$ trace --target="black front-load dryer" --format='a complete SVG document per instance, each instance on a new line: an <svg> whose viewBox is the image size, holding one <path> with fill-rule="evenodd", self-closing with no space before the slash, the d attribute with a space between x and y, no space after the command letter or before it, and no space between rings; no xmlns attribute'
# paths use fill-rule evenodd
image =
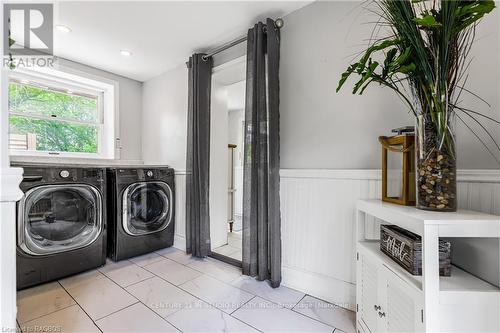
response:
<svg viewBox="0 0 500 333"><path fill-rule="evenodd" d="M106 191L105 168L87 167L35 165L16 165L24 168L23 180L20 187L25 194L17 204L17 288L22 289L105 265L106 259L106 215L104 207Z"/></svg>
<svg viewBox="0 0 500 333"><path fill-rule="evenodd" d="M108 225L108 257L116 261L147 253L173 245L174 235L174 170L167 167L142 167L120 167L107 169L108 193L108 210L109 214Z"/></svg>

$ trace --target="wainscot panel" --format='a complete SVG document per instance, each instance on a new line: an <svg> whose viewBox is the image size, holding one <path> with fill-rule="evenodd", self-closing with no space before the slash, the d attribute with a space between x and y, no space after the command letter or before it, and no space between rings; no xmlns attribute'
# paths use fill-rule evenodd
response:
<svg viewBox="0 0 500 333"><path fill-rule="evenodd" d="M353 310L355 306L355 237L354 233L355 207L357 199L372 199L381 197L381 170L343 170L281 169L281 198L283 269L283 284L349 309ZM459 170L458 175L458 185L460 208L472 209L500 215L500 171L492 170ZM366 232L374 238L378 238L380 223L366 223L371 228ZM496 262L500 263L498 247L493 255L497 257Z"/></svg>

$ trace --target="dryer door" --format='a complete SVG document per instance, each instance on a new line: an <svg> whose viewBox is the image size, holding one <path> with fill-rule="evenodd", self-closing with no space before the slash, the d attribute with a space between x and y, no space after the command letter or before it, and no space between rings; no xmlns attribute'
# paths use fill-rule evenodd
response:
<svg viewBox="0 0 500 333"><path fill-rule="evenodd" d="M149 234L164 230L169 224L172 218L172 191L170 187L167 183L159 181L153 181L149 182L137 182L130 185L126 188L123 194L123 200L122 204L123 210L122 220L123 228L127 234L135 236Z"/></svg>
<svg viewBox="0 0 500 333"><path fill-rule="evenodd" d="M34 188L28 191L20 202L18 216L18 244L26 253L34 255L44 255L62 252L84 247L94 242L102 231L103 227L101 206L102 200L100 192L92 186L79 184L70 184L66 185L47 185Z"/></svg>

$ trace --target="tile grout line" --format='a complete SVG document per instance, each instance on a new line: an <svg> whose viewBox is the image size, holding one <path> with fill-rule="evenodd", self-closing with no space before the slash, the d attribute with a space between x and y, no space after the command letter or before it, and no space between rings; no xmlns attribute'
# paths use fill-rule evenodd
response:
<svg viewBox="0 0 500 333"><path fill-rule="evenodd" d="M156 275L155 273L151 272L154 276L150 278L151 279L156 277L170 285L191 296L202 302L208 304L209 306L213 306L211 304L200 298L196 296L181 288L180 287L165 279L160 276ZM184 308L175 311L168 315L167 316L167 317L177 312L186 309ZM146 307L152 311L156 313L156 312L147 305L143 303ZM136 283L136 284L149 280L150 279L147 279L142 281ZM193 280L189 280L181 284L183 284ZM138 301L142 303L141 299ZM162 317L164 319L168 321L167 319ZM130 287L129 285L127 288Z"/></svg>
<svg viewBox="0 0 500 333"><path fill-rule="evenodd" d="M97 269L96 271L101 275L105 277L124 291L137 301L125 307L97 319L93 320L81 305L58 280L57 282L75 303L58 309L57 310L29 320L25 323L62 310L70 307L76 305L82 310L93 323L99 331L102 331L96 322L139 303L143 305L166 322L176 329L182 332L179 328L172 324L167 318L172 315L187 308L180 309L168 315L164 318L133 295L125 288L127 288L156 277L198 300L212 308L230 316L240 322L259 331L260 330L242 320L233 316L235 312L242 308L248 303L257 297L260 297L265 300L275 304L285 309L289 309L299 315L333 328L332 333L336 331L343 332L329 324L299 312L296 309L297 306L305 297L310 295L304 293L298 302L290 308L283 306L276 302L255 294L232 284L241 277L245 277L242 274L228 282L220 280L216 277L189 266L189 264L183 264L174 260L156 253L159 256L177 263L196 271L202 274L177 285L176 285L144 267L132 261L126 260L131 264L143 269L153 275L152 276L125 286L120 285L105 273ZM194 295L184 289L180 286L202 276L206 276L214 279L226 285L243 291L253 296L252 297L232 311L228 313L214 306L208 302L195 295ZM217 266L216 262L207 261L207 263ZM331 304L333 304L312 296L311 296L321 301ZM160 261L159 260L144 266L153 264ZM225 268L221 265L220 269ZM17 320L19 327L20 323Z"/></svg>
<svg viewBox="0 0 500 333"><path fill-rule="evenodd" d="M21 324L25 324L31 321L36 320L48 315L53 314L61 310L66 309L70 307L76 305L80 305L70 296L72 295L68 295L76 302L73 304L71 304L57 309L53 311L51 311L45 314L35 317L24 322L19 322L16 317L16 321L21 327Z"/></svg>
<svg viewBox="0 0 500 333"><path fill-rule="evenodd" d="M58 280L57 282L74 301L79 308L83 311L92 322L97 329L101 332L103 332L98 326L95 322L83 307L78 302L69 292Z"/></svg>
<svg viewBox="0 0 500 333"><path fill-rule="evenodd" d="M172 323L169 321L168 321L166 317L163 317L148 306L141 301L139 299L139 302L145 306L148 309L161 319L169 324L173 327L180 332L184 332ZM179 309L178 311L180 311Z"/></svg>
<svg viewBox="0 0 500 333"><path fill-rule="evenodd" d="M230 281L229 283L221 280L206 273L193 268L188 265L183 265L201 273L206 276L211 277L231 287L238 289L247 293L254 296L227 315L231 315L250 301L256 297L258 297L275 304L281 307L292 311L298 314L323 324L332 327L330 325L315 319L293 310L293 308L303 300L308 294L303 293L303 295L299 301L291 308L288 308L274 301L270 300L265 297L260 296L232 284L237 279L243 276L242 274L238 277ZM205 303L225 313L224 311L214 306L205 300L202 299L197 296L192 294L180 286L195 279L201 276L199 276L194 278L180 284L178 286L163 278L155 273L148 270L150 272L159 278L168 283L174 286ZM177 262L178 261L165 257L167 259ZM300 293L302 292L289 288L290 289ZM183 309L177 311L169 315L173 315L173 314ZM245 322L244 323L250 326L252 326ZM147 268L143 267L143 268L147 270ZM160 254L158 255L164 257ZM252 327L256 329L253 325ZM232 318L239 319L234 317Z"/></svg>
<svg viewBox="0 0 500 333"><path fill-rule="evenodd" d="M157 277L177 287L180 287L162 277L154 272L147 269L147 268L143 268L152 274L156 277ZM198 275L183 282L178 285L180 285L195 279L202 275ZM203 273L198 271L191 268L193 270L197 272L198 273Z"/></svg>
<svg viewBox="0 0 500 333"><path fill-rule="evenodd" d="M326 325L333 328L334 330L331 332L333 333L337 328L328 323L322 321L318 319L312 317L308 315L302 313L294 309L306 296L312 297L314 297L308 294L305 294L299 302L292 308L290 310L298 314L316 321L318 322ZM326 303L334 305L334 304L322 300L318 298L315 298L322 301Z"/></svg>
<svg viewBox="0 0 500 333"><path fill-rule="evenodd" d="M248 323L232 315L238 310L241 309L244 305L248 303L253 299L259 296L255 296L253 297L243 304L237 309L235 310L230 314L227 314L232 318L233 318L250 327L251 327L256 330L260 332L264 333L264 332Z"/></svg>
<svg viewBox="0 0 500 333"><path fill-rule="evenodd" d="M138 299L137 302L135 302L117 310L110 313L101 317L95 319L94 321L96 324L97 326L97 321L99 321L119 312L139 303L141 302Z"/></svg>
<svg viewBox="0 0 500 333"><path fill-rule="evenodd" d="M252 300L258 296L254 295L253 297L246 301L237 308L230 313L228 314L231 315L238 310L248 303Z"/></svg>
<svg viewBox="0 0 500 333"><path fill-rule="evenodd" d="M100 320L105 318L113 314L123 310L132 306L136 304L142 304L148 309L156 315L157 315L163 320L174 327L176 329L181 332L183 331L179 329L171 323L165 318L162 317L152 309L136 297L126 290L126 288L121 286L101 272L103 275L127 293L132 297L138 301L136 302L116 311L96 320ZM144 280L138 282L135 284L151 279L158 276L152 272L151 272L154 276ZM102 333L102 331L94 321L94 323L99 329ZM136 265L135 263L134 263L130 261L132 264ZM149 271L145 269L145 270L149 272Z"/></svg>
<svg viewBox="0 0 500 333"><path fill-rule="evenodd" d="M209 274L193 267L189 266L195 262L197 262L199 258L192 259L192 262L187 263L181 262L171 258L167 257L164 255L160 254L155 251L154 253L166 259L170 260L187 267L191 269L195 270L208 276L210 276L222 282L227 283L229 282L224 281L217 277ZM223 265L228 265L232 268L234 268L238 269L237 267L214 259L217 263L213 263L215 266L221 266L221 270ZM185 253L185 252L176 248L176 251ZM236 278L232 280L228 283L232 282L238 278ZM204 258L198 261L201 261L202 261L207 258ZM241 275L241 269L239 269L240 273ZM211 263L210 261L206 261L206 262ZM170 248L174 248L175 247L170 247ZM145 269L147 268L141 267ZM156 273L150 272L154 274ZM220 265L218 263L221 262L220 263Z"/></svg>
<svg viewBox="0 0 500 333"><path fill-rule="evenodd" d="M154 275L150 277L140 281L138 281L126 286L127 287L123 287L126 291L126 288L128 288L136 285L140 283L145 282L158 276Z"/></svg>
<svg viewBox="0 0 500 333"><path fill-rule="evenodd" d="M297 305L304 300L305 297L309 295L305 294L304 295L291 309L292 310L294 310Z"/></svg>
<svg viewBox="0 0 500 333"><path fill-rule="evenodd" d="M119 285L114 281L110 278L106 276L106 278L107 278L117 285L118 287L122 289L132 297L138 301L126 307L116 311L103 317L98 319L99 320L103 319L111 315L127 308L133 305L140 303L142 304L148 309L156 315L157 315L163 320L179 331L182 332L182 331L167 320L165 320L167 319L162 317L152 309L136 297L129 292L123 287ZM157 277L154 273L142 267L144 269L149 272L153 274L154 276L136 283L135 284ZM133 262L130 261L132 264L139 266ZM98 326L95 322L94 323L99 329L102 332ZM132 285L130 285L126 287L130 287Z"/></svg>
<svg viewBox="0 0 500 333"><path fill-rule="evenodd" d="M254 297L251 298L229 314L197 296L181 288L180 286L197 278L204 275L211 277L211 276L203 272L197 270L193 268L192 269L197 271L201 273L202 275L189 280L179 285L176 285L144 267L141 267L150 272L155 276L147 279L133 284L137 284L156 277L165 282L169 284L183 292L191 296L205 304L209 307L221 312L222 314L226 314L232 318L237 320L242 323L260 332L263 332L249 324L235 317L230 315L236 311L251 300L258 296L248 293ZM178 312L187 309L185 308L179 309L169 314L165 317L161 316L147 305L140 300L138 301L144 305L153 312L168 323L181 332L184 332L167 319L167 318ZM162 257L173 261L190 268L192 268L187 265L185 265L174 260L163 256L159 254L158 255ZM232 287L232 285L226 283L217 279L218 281L226 284Z"/></svg>
<svg viewBox="0 0 500 333"><path fill-rule="evenodd" d="M336 327L331 325L332 324L326 323L320 320L307 315L299 312L293 309L289 309L293 312L302 316L313 320L317 322L321 323L334 329L334 330L338 329ZM333 331L331 332L333 333Z"/></svg>
<svg viewBox="0 0 500 333"><path fill-rule="evenodd" d="M124 288L103 273L99 271L99 273L103 275L105 278L109 280L124 291L130 296L137 301L133 303L118 310L113 312L94 321L94 323L98 328L98 326L96 323L97 320L103 319L109 316L114 313L118 312L131 306L140 302L140 300L130 293ZM92 317L91 320L93 320Z"/></svg>

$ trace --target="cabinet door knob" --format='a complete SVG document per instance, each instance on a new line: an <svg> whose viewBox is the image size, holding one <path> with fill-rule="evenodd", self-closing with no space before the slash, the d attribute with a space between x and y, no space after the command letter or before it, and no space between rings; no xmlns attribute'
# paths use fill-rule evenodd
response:
<svg viewBox="0 0 500 333"><path fill-rule="evenodd" d="M380 318L385 317L386 316L385 312L380 312L379 310L378 314Z"/></svg>
<svg viewBox="0 0 500 333"><path fill-rule="evenodd" d="M375 305L374 306L374 310L377 311L381 309L381 306Z"/></svg>

